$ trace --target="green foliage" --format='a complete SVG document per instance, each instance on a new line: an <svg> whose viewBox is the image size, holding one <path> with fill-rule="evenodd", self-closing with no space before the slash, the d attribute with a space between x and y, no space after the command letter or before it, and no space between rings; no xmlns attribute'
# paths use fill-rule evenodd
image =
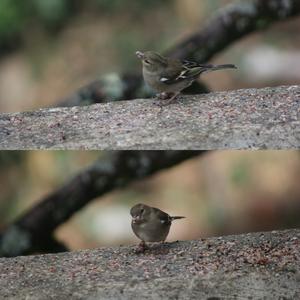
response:
<svg viewBox="0 0 300 300"><path fill-rule="evenodd" d="M102 9L107 12L111 12L126 9L126 8L134 11L138 11L153 7L153 5L159 4L161 5L169 1L149 0L92 0L95 2L96 6Z"/></svg>
<svg viewBox="0 0 300 300"><path fill-rule="evenodd" d="M0 151L0 170L13 165L20 165L26 155L26 152L18 151Z"/></svg>
<svg viewBox="0 0 300 300"><path fill-rule="evenodd" d="M37 28L44 28L51 32L60 28L64 25L70 16L75 13L79 13L84 10L96 12L100 14L107 13L120 13L129 12L135 14L147 9L151 8L155 5L163 5L170 1L149 0L145 1L137 0L91 0L87 1L71 0L28 0L24 1L18 0L0 0L0 50L4 45L4 49L8 44L14 45L18 44L18 40L22 37L24 32L29 31L29 33L34 25Z"/></svg>
<svg viewBox="0 0 300 300"><path fill-rule="evenodd" d="M125 1L121 0L94 0L95 3L97 7L101 8L107 11L112 11L117 9L120 8Z"/></svg>
<svg viewBox="0 0 300 300"><path fill-rule="evenodd" d="M5 38L15 34L19 32L21 29L23 25L24 20L24 16L22 12L23 6L23 2L14 0L0 0L0 39Z"/></svg>
<svg viewBox="0 0 300 300"><path fill-rule="evenodd" d="M62 25L68 15L69 16L71 0L29 0L25 1L15 0L0 0L0 46L4 46L9 43L12 44L16 43L17 38L21 36L22 33L29 29L34 25L40 26L51 30L57 28Z"/></svg>
<svg viewBox="0 0 300 300"><path fill-rule="evenodd" d="M251 176L249 172L249 164L245 161L241 161L234 166L231 172L231 177L230 175L231 180L234 184L238 186L247 185L249 182L251 178Z"/></svg>
<svg viewBox="0 0 300 300"><path fill-rule="evenodd" d="M43 25L51 29L52 28L56 28L60 26L69 15L71 10L71 2L68 0L31 0L37 18L41 21Z"/></svg>

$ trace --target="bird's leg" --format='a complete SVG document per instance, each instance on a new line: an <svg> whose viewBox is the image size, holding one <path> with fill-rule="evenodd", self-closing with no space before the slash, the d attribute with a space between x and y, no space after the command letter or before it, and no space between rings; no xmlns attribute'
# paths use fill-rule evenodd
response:
<svg viewBox="0 0 300 300"><path fill-rule="evenodd" d="M164 102L161 100L165 100L168 99L173 96L173 93L163 92L161 93L160 93L156 95L156 100L158 101L153 102L160 107L164 104L161 104Z"/></svg>
<svg viewBox="0 0 300 300"><path fill-rule="evenodd" d="M180 93L181 92L178 92L174 93L172 97L169 99L165 101L164 101L162 105L164 106L168 105L173 102Z"/></svg>
<svg viewBox="0 0 300 300"><path fill-rule="evenodd" d="M173 94L171 93L164 92L157 94L157 99L161 100L165 100L170 98Z"/></svg>
<svg viewBox="0 0 300 300"><path fill-rule="evenodd" d="M138 253L143 253L148 249L150 248L146 245L145 241L141 241L141 242L138 246L138 247L135 252Z"/></svg>

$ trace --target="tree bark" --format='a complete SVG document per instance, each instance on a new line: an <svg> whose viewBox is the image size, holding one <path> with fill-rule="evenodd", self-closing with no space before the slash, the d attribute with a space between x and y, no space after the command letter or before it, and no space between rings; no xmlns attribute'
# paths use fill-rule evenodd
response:
<svg viewBox="0 0 300 300"><path fill-rule="evenodd" d="M300 145L300 86L283 86L274 88L250 89L181 97L177 102L161 108L154 104L152 100L138 100L101 104L85 107L46 109L36 111L0 115L0 148L9 150L20 149L67 149L128 150L132 149L145 150L187 150L192 149L206 150L229 149L298 149Z"/></svg>
<svg viewBox="0 0 300 300"><path fill-rule="evenodd" d="M254 233L189 241L185 241L154 245L143 254L138 255L133 252L135 247L127 246L90 250L52 255L29 256L10 259L0 259L0 294L3 299L122 299L243 299L300 299L300 230L288 230L274 232Z"/></svg>

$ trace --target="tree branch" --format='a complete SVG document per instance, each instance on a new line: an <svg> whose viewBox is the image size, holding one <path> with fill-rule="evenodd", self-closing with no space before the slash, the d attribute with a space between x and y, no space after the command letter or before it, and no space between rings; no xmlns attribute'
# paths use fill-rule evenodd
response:
<svg viewBox="0 0 300 300"><path fill-rule="evenodd" d="M127 102L109 103L84 107L46 109L33 112L26 112L0 115L0 148L8 150L21 149L68 149L129 150L133 149L146 150L162 150L175 149L179 150L200 149L210 150L223 149L295 149L300 147L300 114L300 86L283 86L274 88L252 89L213 93L202 95L186 96L174 103L161 109L150 100L135 100Z"/></svg>
<svg viewBox="0 0 300 300"><path fill-rule="evenodd" d="M205 153L205 151L122 151L118 152L111 152L109 156L104 157L88 168L77 175L59 189L55 191L43 199L6 229L0 236L0 256L15 256L30 253L37 250L49 250L49 246L44 241L53 241L52 235L54 230L61 224L70 218L76 212L92 200L114 190L128 186L131 182L148 177L157 172L176 165L188 159Z"/></svg>
<svg viewBox="0 0 300 300"><path fill-rule="evenodd" d="M45 255L21 257L0 260L0 293L3 299L160 299L188 299L192 300L207 299L299 299L300 295L299 275L300 271L300 229L255 233L209 238L192 241L183 241L161 244L154 246L143 255L135 255L133 246L112 247L66 253L55 255Z"/></svg>
<svg viewBox="0 0 300 300"><path fill-rule="evenodd" d="M222 8L210 19L202 29L186 38L175 46L167 51L167 54L181 59L186 58L193 59L202 62L206 62L216 54L223 50L234 42L250 34L267 28L276 22L300 15L300 1L296 0L253 0L251 1L242 1L230 4L224 8Z"/></svg>

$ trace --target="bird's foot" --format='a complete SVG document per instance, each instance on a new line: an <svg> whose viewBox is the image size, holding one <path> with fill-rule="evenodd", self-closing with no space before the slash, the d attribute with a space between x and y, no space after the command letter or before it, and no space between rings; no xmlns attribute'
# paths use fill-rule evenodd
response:
<svg viewBox="0 0 300 300"><path fill-rule="evenodd" d="M165 92L164 92L157 94L155 99L154 104L159 107L162 108L163 104L162 102L165 100L170 98L170 94Z"/></svg>
<svg viewBox="0 0 300 300"><path fill-rule="evenodd" d="M166 100L173 96L173 93L163 92L158 94L157 93L156 98L159 100Z"/></svg>
<svg viewBox="0 0 300 300"><path fill-rule="evenodd" d="M174 101L180 93L174 93L171 98L168 99L162 102L162 106L166 106L172 103L173 101L174 103Z"/></svg>
<svg viewBox="0 0 300 300"><path fill-rule="evenodd" d="M161 100L157 98L156 98L154 102L152 103L156 106L158 106L161 110L162 106L162 100Z"/></svg>
<svg viewBox="0 0 300 300"><path fill-rule="evenodd" d="M170 104L175 100L180 93L170 93L164 92L157 95L156 100L157 101L153 102L161 108Z"/></svg>
<svg viewBox="0 0 300 300"><path fill-rule="evenodd" d="M136 250L135 251L136 254L139 254L144 253L148 248L149 250L149 248L143 240L138 246Z"/></svg>

